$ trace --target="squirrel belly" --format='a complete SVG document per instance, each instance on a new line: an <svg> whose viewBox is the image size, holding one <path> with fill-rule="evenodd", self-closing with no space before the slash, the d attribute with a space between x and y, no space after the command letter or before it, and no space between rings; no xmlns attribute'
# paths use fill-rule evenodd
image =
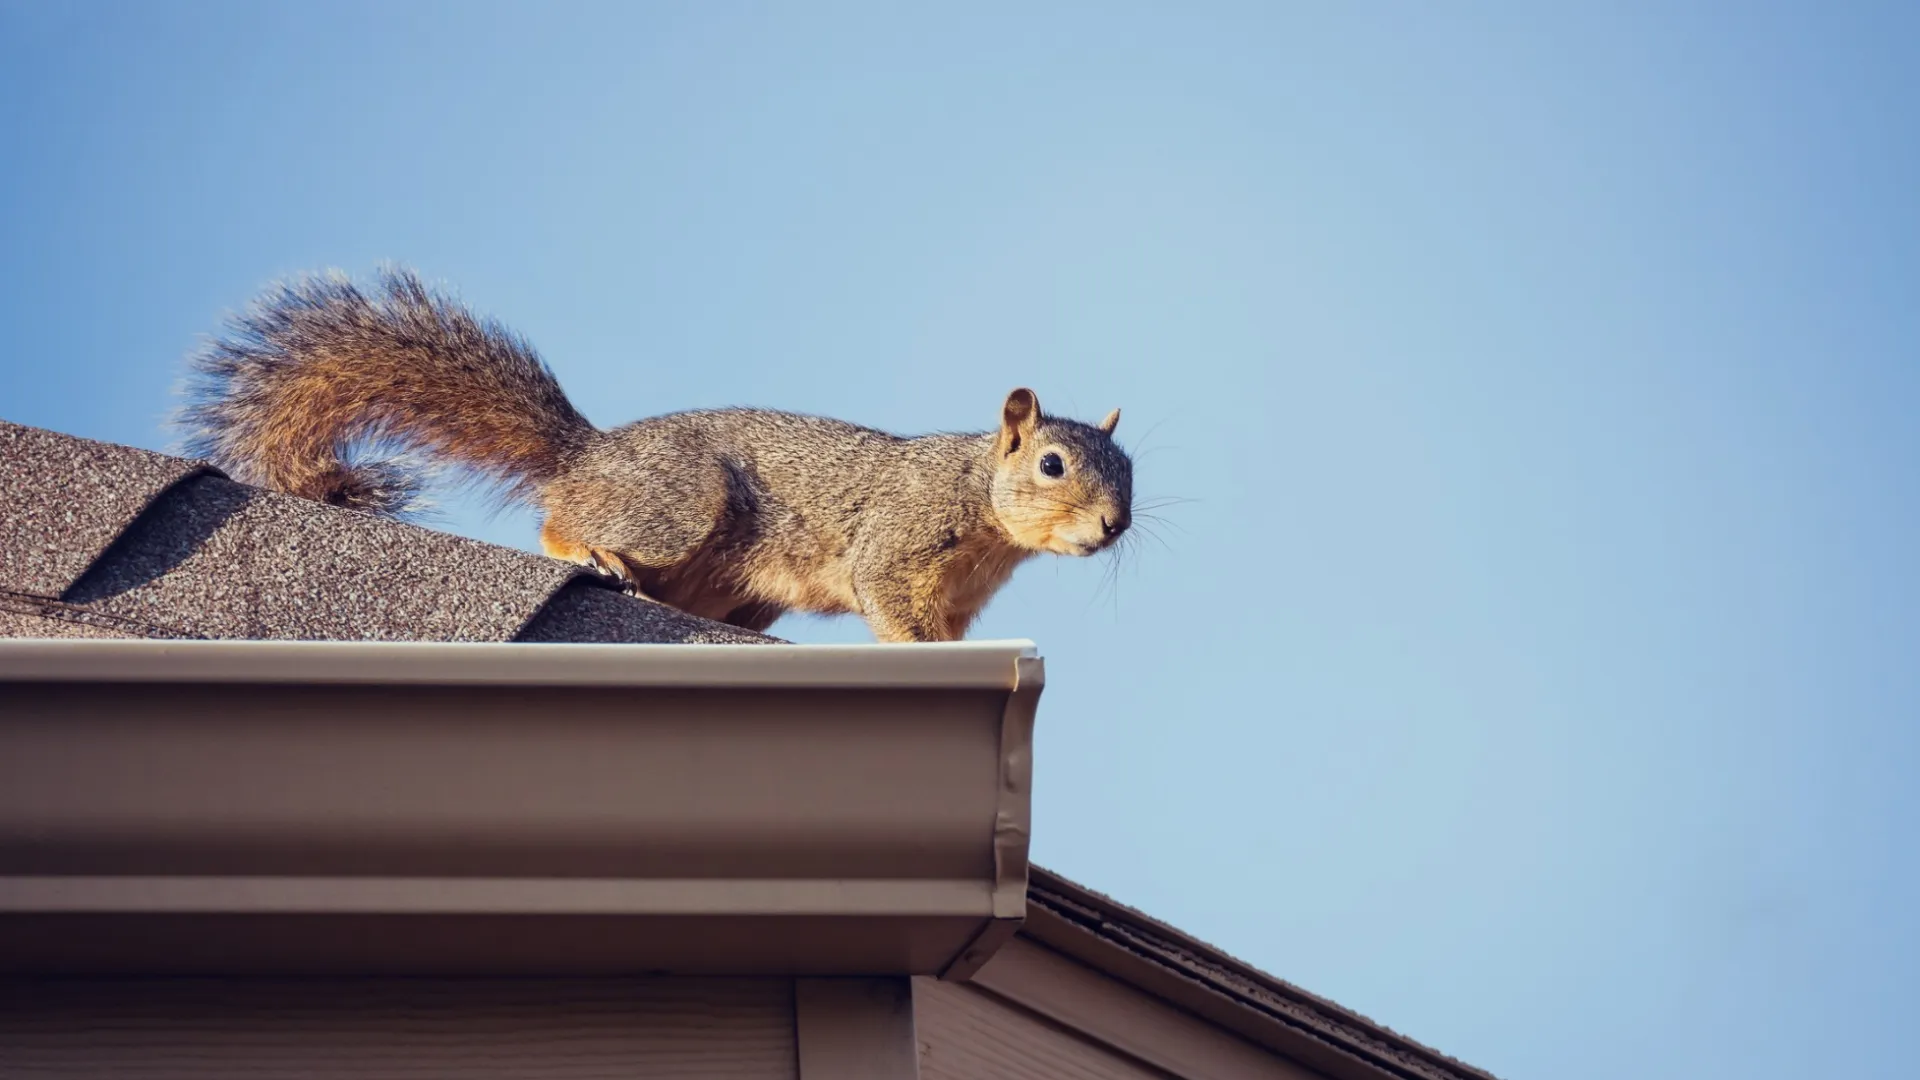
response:
<svg viewBox="0 0 1920 1080"><path fill-rule="evenodd" d="M1031 389L1015 389L1003 400L997 427L983 433L904 437L832 419L764 409L733 408L670 413L603 431L585 421L536 352L520 337L426 287L408 270L392 270L369 295L340 275L312 277L270 290L193 361L194 396L180 417L190 449L245 482L341 506L394 515L408 513L423 486L421 466L458 466L496 482L504 494L542 509L541 547L550 556L596 568L648 598L743 628L764 631L786 611L859 614L881 641L958 641L1022 561L1041 552L1083 556L1109 549L1132 523L1132 460L1112 439L1118 409L1096 425L1045 414ZM356 445L400 448L401 456L359 461L346 451Z"/></svg>

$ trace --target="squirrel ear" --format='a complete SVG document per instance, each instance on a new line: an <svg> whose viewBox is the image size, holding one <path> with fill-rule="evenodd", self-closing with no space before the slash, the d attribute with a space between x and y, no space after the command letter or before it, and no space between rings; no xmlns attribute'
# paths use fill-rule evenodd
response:
<svg viewBox="0 0 1920 1080"><path fill-rule="evenodd" d="M1111 435L1117 426L1121 413L1120 408L1115 408L1101 421L1098 427L1102 432Z"/></svg>
<svg viewBox="0 0 1920 1080"><path fill-rule="evenodd" d="M1041 416L1040 404L1034 391L1024 388L1019 388L1012 391L1005 400L999 437L1002 454L1009 454L1017 452L1026 438L1031 436L1038 426Z"/></svg>

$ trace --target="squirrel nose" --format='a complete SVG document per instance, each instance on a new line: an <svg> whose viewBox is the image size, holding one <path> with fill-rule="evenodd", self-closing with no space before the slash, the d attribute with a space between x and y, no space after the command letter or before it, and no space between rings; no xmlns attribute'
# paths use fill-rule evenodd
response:
<svg viewBox="0 0 1920 1080"><path fill-rule="evenodd" d="M1120 521L1111 521L1104 514L1100 519L1104 535L1109 538L1118 534L1125 526L1124 519Z"/></svg>

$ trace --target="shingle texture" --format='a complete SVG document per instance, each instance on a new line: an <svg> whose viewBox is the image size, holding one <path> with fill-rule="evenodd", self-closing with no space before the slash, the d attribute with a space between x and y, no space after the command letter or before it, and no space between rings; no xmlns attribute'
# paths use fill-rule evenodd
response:
<svg viewBox="0 0 1920 1080"><path fill-rule="evenodd" d="M0 635L373 640L764 643L771 639L620 594L583 569L547 558L238 484L204 463L0 422Z"/></svg>
<svg viewBox="0 0 1920 1080"><path fill-rule="evenodd" d="M119 532L156 497L182 478L213 471L204 463L55 434L49 431L0 422L0 553L7 588L56 597L82 575Z"/></svg>
<svg viewBox="0 0 1920 1080"><path fill-rule="evenodd" d="M1346 1008L1265 973L1113 899L1035 866L1027 903L1062 918L1151 963L1366 1062L1392 1076L1413 1080L1497 1080L1493 1075L1420 1044Z"/></svg>

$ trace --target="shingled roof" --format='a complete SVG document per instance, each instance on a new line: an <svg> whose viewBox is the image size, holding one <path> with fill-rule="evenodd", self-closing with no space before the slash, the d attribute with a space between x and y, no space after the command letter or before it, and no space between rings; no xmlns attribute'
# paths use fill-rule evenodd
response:
<svg viewBox="0 0 1920 1080"><path fill-rule="evenodd" d="M592 572L560 561L236 483L202 462L0 422L0 637L114 637L395 641L671 643L767 643L775 640L621 594Z"/></svg>

